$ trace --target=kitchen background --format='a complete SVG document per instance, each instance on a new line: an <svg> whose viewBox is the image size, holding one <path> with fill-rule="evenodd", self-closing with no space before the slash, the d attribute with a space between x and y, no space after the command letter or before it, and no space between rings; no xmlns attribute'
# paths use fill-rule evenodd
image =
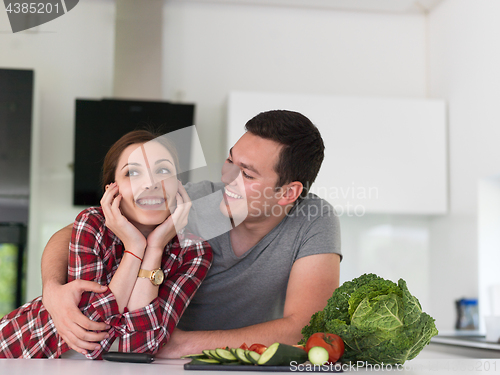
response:
<svg viewBox="0 0 500 375"><path fill-rule="evenodd" d="M166 100L196 104L195 122L208 163L218 163L226 157L226 120L228 94L233 90L379 98L442 99L447 103L447 139L443 145L447 166L446 211L440 214L376 213L341 218L344 260L341 265L341 282L370 271L391 279L406 278L411 291L420 299L424 310L434 317L440 331L453 330L455 323L455 300L464 297L479 298L483 314L492 314L487 303L490 284L500 284L500 230L500 110L500 45L500 2L496 0L349 0L226 0L172 0L143 2L126 0L85 0L64 16L30 30L12 34L6 12L0 10L0 68L35 70L31 179L28 232L27 299L41 294L40 259L44 246L54 232L72 222L81 208L72 206L72 172L75 99L113 97ZM357 157L363 157L363 150L356 149Z"/></svg>

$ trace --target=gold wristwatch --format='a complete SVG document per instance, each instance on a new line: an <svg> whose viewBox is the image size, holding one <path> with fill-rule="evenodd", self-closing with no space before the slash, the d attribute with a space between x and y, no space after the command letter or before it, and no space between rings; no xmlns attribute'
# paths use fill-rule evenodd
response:
<svg viewBox="0 0 500 375"><path fill-rule="evenodd" d="M142 278L146 278L150 280L153 285L157 286L161 285L164 280L164 274L161 268L153 270L148 270L140 269L138 273L138 277Z"/></svg>

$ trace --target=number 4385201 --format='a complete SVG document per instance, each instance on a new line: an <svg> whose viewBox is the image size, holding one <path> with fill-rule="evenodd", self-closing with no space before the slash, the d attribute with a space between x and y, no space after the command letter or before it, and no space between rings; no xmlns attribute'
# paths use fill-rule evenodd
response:
<svg viewBox="0 0 500 375"><path fill-rule="evenodd" d="M27 14L29 13L34 14L55 13L59 13L59 4L57 3L53 4L49 3L9 3L6 8L7 13L23 14Z"/></svg>

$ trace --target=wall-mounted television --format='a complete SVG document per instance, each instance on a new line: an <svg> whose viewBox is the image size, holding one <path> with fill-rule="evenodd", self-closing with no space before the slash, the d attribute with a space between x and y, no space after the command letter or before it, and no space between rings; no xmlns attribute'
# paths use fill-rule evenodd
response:
<svg viewBox="0 0 500 375"><path fill-rule="evenodd" d="M111 145L123 135L133 130L142 129L155 130L161 134L165 134L194 125L195 104L181 104L162 101L149 101L106 99L99 100L83 99L76 99L74 146L74 175L73 204L77 206L98 206L103 193L100 183L102 163L107 152ZM191 143L189 139L181 144L187 145L178 150L180 166L182 170L188 171L191 151L189 146ZM188 177L186 172L179 177L182 181Z"/></svg>

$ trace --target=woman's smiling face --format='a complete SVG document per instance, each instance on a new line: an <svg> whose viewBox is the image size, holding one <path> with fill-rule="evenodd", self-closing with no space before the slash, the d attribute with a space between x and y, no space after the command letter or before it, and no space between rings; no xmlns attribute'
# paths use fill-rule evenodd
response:
<svg viewBox="0 0 500 375"><path fill-rule="evenodd" d="M155 226L163 222L176 207L176 195L178 188L177 173L172 155L164 146L154 140L143 144L134 144L127 147L120 156L115 173L115 180L119 188L119 192L122 196L120 207L122 214L135 225Z"/></svg>

